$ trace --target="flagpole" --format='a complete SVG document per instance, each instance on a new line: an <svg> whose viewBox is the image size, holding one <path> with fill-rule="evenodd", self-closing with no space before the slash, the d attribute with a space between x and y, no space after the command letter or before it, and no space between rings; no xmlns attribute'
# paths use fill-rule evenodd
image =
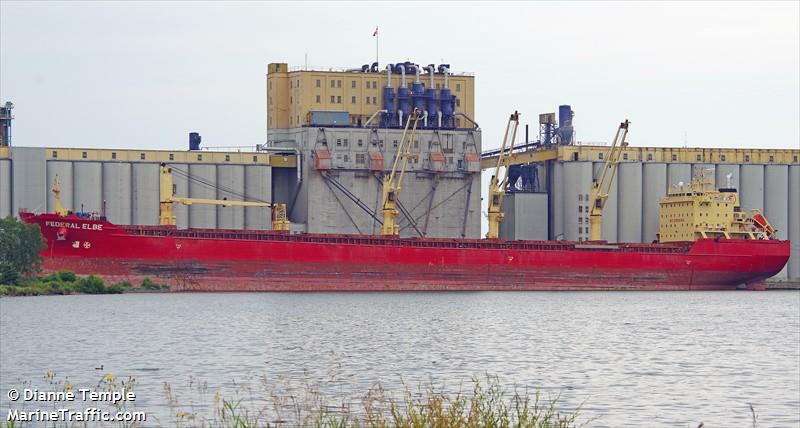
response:
<svg viewBox="0 0 800 428"><path fill-rule="evenodd" d="M379 63L379 40L378 28L376 26L376 63L378 63ZM378 64L378 68L379 66L379 64Z"/></svg>

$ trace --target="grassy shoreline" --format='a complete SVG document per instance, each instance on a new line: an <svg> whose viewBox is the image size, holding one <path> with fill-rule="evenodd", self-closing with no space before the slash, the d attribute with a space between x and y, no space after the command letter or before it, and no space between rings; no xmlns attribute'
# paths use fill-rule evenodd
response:
<svg viewBox="0 0 800 428"><path fill-rule="evenodd" d="M169 286L154 282L148 278L144 279L140 285L134 285L126 281L113 284L106 284L101 277L90 275L82 278L70 271L59 271L48 275L36 276L25 279L13 285L0 285L0 296L30 296L53 295L90 294L118 294L134 292L154 292L169 291Z"/></svg>

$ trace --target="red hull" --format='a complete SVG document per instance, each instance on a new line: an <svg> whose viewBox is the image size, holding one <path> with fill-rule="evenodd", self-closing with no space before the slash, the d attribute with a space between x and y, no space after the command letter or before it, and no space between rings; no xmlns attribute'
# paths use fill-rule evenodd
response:
<svg viewBox="0 0 800 428"><path fill-rule="evenodd" d="M763 287L763 280L779 272L788 261L790 250L789 241L700 240L694 243L628 244L583 243L544 241L507 241L428 239L387 239L379 237L347 235L290 235L265 231L178 229L154 226L119 226L106 222L45 214L37 215L22 213L24 221L40 225L49 247L43 252L45 270L71 270L79 274L97 274L112 282L124 280L138 284L145 276L170 285L173 290L208 291L365 291L476 290L701 290Z"/></svg>

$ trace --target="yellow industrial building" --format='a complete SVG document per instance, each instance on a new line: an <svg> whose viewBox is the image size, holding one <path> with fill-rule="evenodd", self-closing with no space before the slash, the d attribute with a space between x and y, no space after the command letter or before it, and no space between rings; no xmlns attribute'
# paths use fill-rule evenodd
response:
<svg viewBox="0 0 800 428"><path fill-rule="evenodd" d="M348 112L350 122L341 126L357 126L365 124L373 114L385 107L383 89L387 84L390 74L385 69L378 72L362 71L362 69L334 70L297 69L290 71L287 63L270 63L268 67L267 80L267 129L284 129L311 125L310 112L314 111L337 112ZM431 76L435 90L444 88L446 75L448 82L448 86L455 98L455 112L464 114L470 118L474 117L475 97L474 75L466 73L440 73L420 68L419 81L426 89L431 88ZM401 88L403 77L396 73L391 75L391 87ZM410 88L413 82L417 80L417 74L405 75L406 87ZM456 118L456 128L465 125L462 118Z"/></svg>

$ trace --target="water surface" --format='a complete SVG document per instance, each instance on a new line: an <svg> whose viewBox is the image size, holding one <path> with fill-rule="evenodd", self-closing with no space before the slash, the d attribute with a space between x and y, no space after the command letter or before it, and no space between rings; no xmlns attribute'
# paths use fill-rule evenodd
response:
<svg viewBox="0 0 800 428"><path fill-rule="evenodd" d="M136 294L97 296L62 296L0 299L0 413L6 416L10 404L5 391L29 381L34 386L47 386L41 376L51 370L77 384L94 385L104 373L136 377L137 408L149 411L148 425L172 425L178 407L202 415L211 407L215 391L258 402L275 388L285 394L298 394L304 384L319 388L332 404L357 403L376 382L391 392L431 385L446 391L470 390L470 378L495 374L508 389L516 385L560 397L562 407L568 411L582 404L581 414L595 426L685 426L751 427L750 404L756 409L761 427L800 427L800 293L794 292L555 292L176 294ZM179 406L169 407L163 384L169 384Z"/></svg>

